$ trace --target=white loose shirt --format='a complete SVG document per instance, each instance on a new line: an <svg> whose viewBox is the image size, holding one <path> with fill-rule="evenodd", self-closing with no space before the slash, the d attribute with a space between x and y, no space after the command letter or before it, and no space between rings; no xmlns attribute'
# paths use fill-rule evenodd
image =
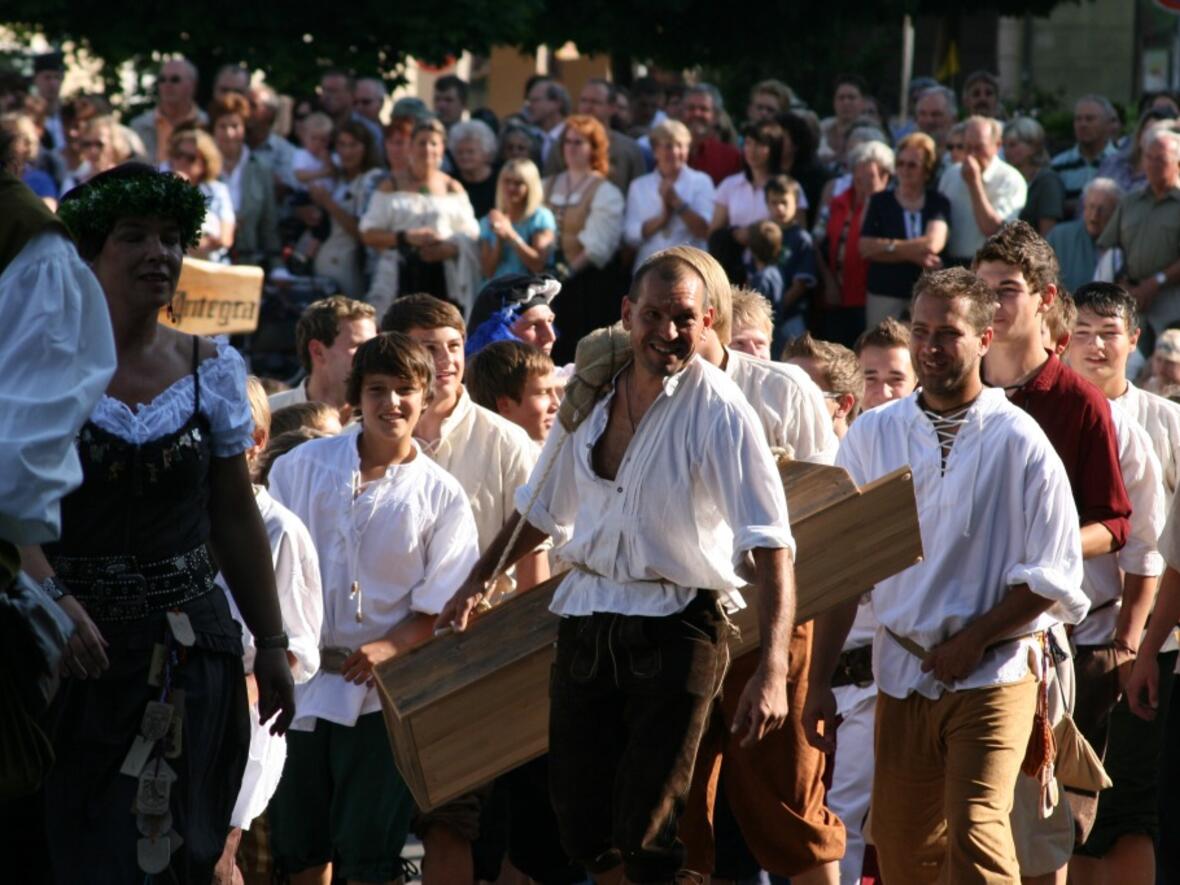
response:
<svg viewBox="0 0 1180 885"><path fill-rule="evenodd" d="M984 389L966 414L967 423L960 428L942 472L939 439L914 394L859 415L842 442L836 461L861 485L907 465L912 469L924 560L877 584L872 593L873 611L881 625L874 643L873 670L880 691L901 699L916 691L933 700L946 690L960 690L1017 682L1030 672L1031 640L1007 643L986 652L974 674L946 686L920 669L921 661L886 634L886 628L930 650L999 603L1011 586L1023 584L1055 605L1015 634L1044 629L1058 622L1077 623L1085 616L1089 602L1081 590L1082 566L1079 520L1065 468L1041 429L1029 415L1010 403L1001 389Z"/></svg>
<svg viewBox="0 0 1180 885"><path fill-rule="evenodd" d="M770 446L783 449L795 460L828 465L834 464L839 442L833 430L822 392L805 371L794 365L763 360L726 348L725 373L738 387L757 415Z"/></svg>
<svg viewBox="0 0 1180 885"><path fill-rule="evenodd" d="M638 268L649 256L661 250L679 245L689 245L705 250L708 244L704 239L694 237L680 215L674 214L667 224L647 239L643 239L642 228L644 222L662 213L663 201L658 190L662 176L656 171L641 176L632 181L628 190L623 232L625 242L637 248L634 267ZM688 208L705 219L712 219L714 196L714 185L708 174L690 168L686 165L681 170L675 182L675 188L679 198L688 204Z"/></svg>
<svg viewBox="0 0 1180 885"><path fill-rule="evenodd" d="M1090 613L1074 630L1071 641L1078 646L1107 644L1113 640L1122 600L1124 573L1152 577L1163 573L1164 563L1157 549L1157 542L1166 520L1166 505L1160 465L1147 432L1112 401L1111 413L1116 434L1121 472L1132 507L1129 536L1125 545L1119 551L1084 560L1083 589L1090 601Z"/></svg>
<svg viewBox="0 0 1180 885"><path fill-rule="evenodd" d="M1113 401L1137 423L1146 430L1162 469L1167 500L1169 504L1180 482L1180 404L1139 388L1128 382L1127 390Z"/></svg>
<svg viewBox="0 0 1180 885"><path fill-rule="evenodd" d="M309 681L320 668L319 641L323 618L323 600L318 557L310 534L299 518L272 498L264 487L255 486L255 500L267 532L274 568L283 627L289 638L288 651L295 659L292 669L293 679L298 686ZM270 734L270 723L260 725L258 707L256 702L250 710L251 736L248 756L239 792L231 817L231 825L245 829L263 812L277 788L286 759L286 737ZM233 599L219 574L218 583L226 593L232 614L242 627L245 671L252 674L256 650L253 636L247 628Z"/></svg>
<svg viewBox="0 0 1180 885"><path fill-rule="evenodd" d="M614 391L598 402L571 437L556 425L527 484L516 493L517 508L531 523L561 543L560 557L575 566L556 591L550 609L558 615L589 615L597 611L662 617L684 609L700 589L714 590L740 607L743 601L735 589L753 578L752 550L759 548L794 548L781 481L759 421L739 389L721 371L697 356L678 374L665 380L663 391L641 419L614 480L597 475L591 462L594 445L606 430Z"/></svg>
<svg viewBox="0 0 1180 885"><path fill-rule="evenodd" d="M961 164L955 164L944 172L938 186L939 191L948 198L951 208L946 255L955 258L971 258L987 239L975 220L970 193L962 177ZM984 191L993 209L1006 221L1015 220L1027 201L1027 183L1019 171L996 156L982 173Z"/></svg>
<svg viewBox="0 0 1180 885"><path fill-rule="evenodd" d="M526 482L537 460L537 446L522 428L497 414L476 404L464 388L452 413L442 422L439 440L433 443L417 441L424 452L459 482L469 499L478 531L478 546L481 553L487 549L514 510L515 491Z"/></svg>
<svg viewBox="0 0 1180 885"><path fill-rule="evenodd" d="M349 428L340 436L309 441L276 460L269 475L271 494L304 521L317 547L324 597L324 617L319 646L354 650L383 636L413 613L437 614L461 583L477 560L476 527L467 498L458 482L416 448L412 460L388 468L384 477L361 486L358 448L360 428ZM375 688L346 682L340 674L321 671L306 684L296 688L296 718L292 728L311 731L316 717L351 727L359 716L381 709ZM360 602L351 592L353 581L360 582Z"/></svg>
<svg viewBox="0 0 1180 885"><path fill-rule="evenodd" d="M0 328L4 329L0 357L0 495L0 537L16 544L48 543L60 536L60 500L83 481L74 439L105 390L116 367L116 355L107 304L97 278L79 256L70 240L58 230L46 230L33 237L0 274Z"/></svg>

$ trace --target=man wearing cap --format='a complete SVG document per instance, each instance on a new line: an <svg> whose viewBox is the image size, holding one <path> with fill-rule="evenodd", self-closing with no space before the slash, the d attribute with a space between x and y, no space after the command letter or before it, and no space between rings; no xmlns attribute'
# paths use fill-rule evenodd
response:
<svg viewBox="0 0 1180 885"><path fill-rule="evenodd" d="M556 316L550 304L561 291L561 284L553 277L522 274L510 274L488 282L478 296L468 325L472 331L465 351L469 357L496 340L517 340L533 346L550 356L558 333L554 326Z"/></svg>
<svg viewBox="0 0 1180 885"><path fill-rule="evenodd" d="M62 53L54 51L35 56L33 62L33 84L39 97L45 101L44 129L43 146L50 150L60 150L67 144L60 113L60 96L64 75L64 63Z"/></svg>

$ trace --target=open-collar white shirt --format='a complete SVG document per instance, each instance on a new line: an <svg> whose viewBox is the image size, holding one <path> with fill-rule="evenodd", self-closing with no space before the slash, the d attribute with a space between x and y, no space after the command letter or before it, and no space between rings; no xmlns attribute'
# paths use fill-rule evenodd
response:
<svg viewBox="0 0 1180 885"><path fill-rule="evenodd" d="M662 392L640 420L614 480L598 475L593 466L593 448L606 429L614 392L599 401L571 436L555 424L529 482L516 493L517 509L558 543L561 558L575 566L554 594L551 610L558 615L585 615L602 612L665 617L685 608L700 588L715 591L739 607L742 602L736 588L752 580L752 551L757 548L794 548L781 481L758 419L738 388L721 371L697 356L679 373L665 380Z"/></svg>

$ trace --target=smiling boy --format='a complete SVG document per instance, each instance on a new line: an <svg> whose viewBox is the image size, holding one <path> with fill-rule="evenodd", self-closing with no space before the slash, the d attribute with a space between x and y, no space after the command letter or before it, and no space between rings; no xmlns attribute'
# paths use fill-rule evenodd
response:
<svg viewBox="0 0 1180 885"><path fill-rule="evenodd" d="M359 429L306 443L277 460L270 471L270 492L304 521L318 549L325 598L320 672L297 690L298 717L290 732L287 765L271 807L275 854L299 881L323 881L334 872L352 881L386 882L399 876L398 858L408 830L414 802L393 761L373 679L374 668L430 636L433 618L477 559L476 530L470 506L459 482L422 453L412 436L432 391L433 369L428 353L406 336L387 332L358 348L348 383L348 401L360 414Z"/></svg>

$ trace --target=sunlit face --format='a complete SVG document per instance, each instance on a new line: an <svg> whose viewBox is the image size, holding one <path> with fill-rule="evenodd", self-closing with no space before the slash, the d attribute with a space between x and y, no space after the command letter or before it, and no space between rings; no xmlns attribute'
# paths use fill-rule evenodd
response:
<svg viewBox="0 0 1180 885"><path fill-rule="evenodd" d="M1086 230L1090 237L1095 239L1104 231L1114 212L1117 207L1119 198L1115 192L1092 190L1085 195L1083 202L1083 222Z"/></svg>
<svg viewBox="0 0 1180 885"><path fill-rule="evenodd" d="M936 143L941 143L945 134L953 122L945 96L936 93L922 96L918 101L915 110L915 116L917 124L920 130L935 139Z"/></svg>
<svg viewBox="0 0 1180 885"><path fill-rule="evenodd" d="M511 330L519 339L539 349L548 356L551 352L556 338L555 322L556 316L553 310L546 304L540 304L532 307L522 313L512 325Z"/></svg>
<svg viewBox="0 0 1180 885"><path fill-rule="evenodd" d="M356 351L364 343L375 337L377 333L375 322L371 317L351 320L341 320L337 326L337 334L330 345L314 340L309 342L308 349L311 361L311 373L325 388L335 392L336 402L343 402L346 398L346 385Z"/></svg>
<svg viewBox="0 0 1180 885"><path fill-rule="evenodd" d="M856 164L853 170L853 180L854 186L859 194L867 196L884 190L889 181L889 173L873 160L866 160Z"/></svg>
<svg viewBox="0 0 1180 885"><path fill-rule="evenodd" d="M170 150L169 160L172 170L185 179L193 183L199 183L204 180L206 168L204 160L197 147L195 140L183 139L176 142Z"/></svg>
<svg viewBox="0 0 1180 885"><path fill-rule="evenodd" d="M922 150L914 145L905 148L897 153L895 164L896 174L900 184L915 188L923 187L927 180L925 165L926 156Z"/></svg>
<svg viewBox="0 0 1180 885"><path fill-rule="evenodd" d="M453 153L455 164L461 174L467 176L481 172L488 166L488 159L478 138L472 137L463 140L456 144Z"/></svg>
<svg viewBox="0 0 1180 885"><path fill-rule="evenodd" d="M1129 331L1124 315L1106 316L1100 315L1089 308L1084 307L1079 309L1072 336L1064 357L1069 365L1093 383L1101 387L1116 378L1124 378L1128 359L1139 340L1140 330Z"/></svg>
<svg viewBox="0 0 1180 885"><path fill-rule="evenodd" d="M224 154L236 156L240 151L245 138L245 121L236 114L224 114L216 119L214 124L213 133L214 139L219 149Z"/></svg>
<svg viewBox="0 0 1180 885"><path fill-rule="evenodd" d="M445 326L432 329L411 328L406 333L425 348L432 358L435 370L434 395L436 403L453 401L459 394L465 365L464 352L465 336L455 328Z"/></svg>
<svg viewBox="0 0 1180 885"><path fill-rule="evenodd" d="M865 392L862 402L862 409L868 410L888 402L908 396L916 387L917 379L910 353L905 347L883 347L869 346L863 348L858 357L865 379Z"/></svg>
<svg viewBox="0 0 1180 885"><path fill-rule="evenodd" d="M966 126L964 134L964 145L966 154L975 157L982 170L986 168L998 153L999 145L990 126L981 122L972 122Z"/></svg>
<svg viewBox="0 0 1180 885"><path fill-rule="evenodd" d="M500 178L500 187L502 196L506 205L516 209L521 209L526 205L529 197L529 184L519 173L505 171Z"/></svg>
<svg viewBox="0 0 1180 885"><path fill-rule="evenodd" d="M1160 139L1149 144L1144 153L1144 171L1149 184L1157 190L1164 190L1175 186L1180 179L1180 153L1177 149L1174 139Z"/></svg>
<svg viewBox="0 0 1180 885"><path fill-rule="evenodd" d="M745 353L760 359L771 360L771 336L766 329L756 326L734 327L729 345L730 349Z"/></svg>
<svg viewBox="0 0 1180 885"><path fill-rule="evenodd" d="M157 310L169 303L175 293L183 257L180 227L175 220L152 216L119 218L107 238L100 253L91 265L110 303L140 311Z"/></svg>
<svg viewBox="0 0 1180 885"><path fill-rule="evenodd" d="M421 130L412 138L410 160L423 174L427 170L436 170L440 168L445 154L445 148L443 137L437 132L430 130Z"/></svg>
<svg viewBox="0 0 1180 885"><path fill-rule="evenodd" d="M372 435L392 444L402 444L411 439L424 405L425 391L419 382L403 377L374 372L364 374L360 389L360 404L359 408L364 436Z"/></svg>
<svg viewBox="0 0 1180 885"><path fill-rule="evenodd" d="M543 442L554 424L560 402L559 391L555 374L551 372L544 375L530 375L525 383L519 400L506 396L499 397L496 404L498 413L503 417L522 427L534 441Z"/></svg>
<svg viewBox="0 0 1180 885"><path fill-rule="evenodd" d="M940 398L952 397L964 390L979 373L980 361L990 345L992 333L990 327L981 333L975 331L969 320L969 302L963 298L946 299L925 295L918 297L913 305L910 354L920 384L927 393Z"/></svg>
<svg viewBox="0 0 1180 885"><path fill-rule="evenodd" d="M683 99L681 116L684 123L696 139L701 139L710 135L716 118L716 114L712 97L707 93L691 93Z"/></svg>
<svg viewBox="0 0 1180 885"><path fill-rule="evenodd" d="M689 148L689 143L673 138L661 138L653 142L652 146L655 157L657 170L662 177L671 178L677 176L687 163Z"/></svg>
<svg viewBox="0 0 1180 885"><path fill-rule="evenodd" d="M657 270L646 274L639 283L638 300L633 302L625 296L622 308L623 325L629 334L637 367L648 375L662 378L671 376L682 370L694 356L713 320L713 308L703 309L704 283L695 273L687 273L670 281L663 279Z"/></svg>
<svg viewBox="0 0 1180 885"><path fill-rule="evenodd" d="M589 140L581 133L567 125L563 132L562 141L562 151L567 167L574 170L580 171L590 168L592 150Z"/></svg>
<svg viewBox="0 0 1180 885"><path fill-rule="evenodd" d="M1017 341L1027 341L1031 335L1040 340L1043 315L1052 300L1053 294L1032 292L1020 266L989 260L980 264L976 271L977 276L987 284L997 296L997 306L994 321L995 339L1000 342Z"/></svg>

